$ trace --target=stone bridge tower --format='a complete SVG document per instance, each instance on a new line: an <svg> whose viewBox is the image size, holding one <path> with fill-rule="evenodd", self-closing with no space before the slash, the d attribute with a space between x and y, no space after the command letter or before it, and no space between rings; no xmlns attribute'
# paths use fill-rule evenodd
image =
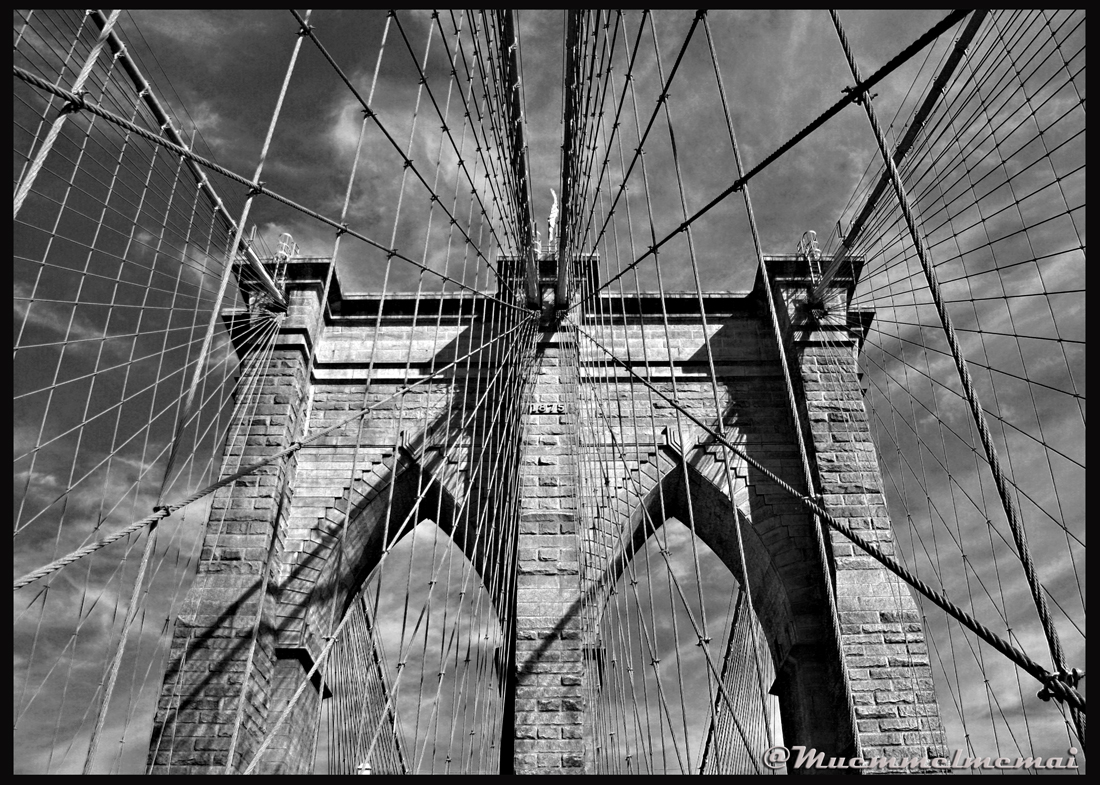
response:
<svg viewBox="0 0 1100 785"><path fill-rule="evenodd" d="M813 274L805 258L773 257L749 293L638 297L624 302L596 299L572 326L552 311L504 351L473 356L453 369L445 394L427 385L386 404L394 391L513 329L485 312L484 300L460 295L413 297L344 294L335 274L322 310L326 260L299 260L288 265L289 306L263 383L260 407L226 447L226 455L254 462L328 426L362 405L382 402L369 418L348 424L214 496L198 576L177 622L150 749L151 772L220 773L242 771L324 649L329 621L352 611L354 596L393 539L396 520L425 508L474 565L516 644L501 668L505 716L501 742L502 772L583 773L595 767L587 696L594 678L579 609L601 595L652 533L643 522L693 515L696 533L752 591L772 662L785 742L839 755L936 755L943 750L943 738L919 614L907 587L841 537L829 535L794 499L744 463L729 461L703 428L678 426L670 410L623 398L616 376L645 367L655 389L672 390L705 421L713 420L707 345L719 380L727 437L887 551L894 549L881 478L859 387L856 358L871 315L845 308L861 266L851 262L829 285L841 317L821 321L804 305ZM617 501L592 521L575 448L582 413L569 403L585 387L618 413L617 434L589 447L606 453L620 473L605 478ZM318 701L342 699L334 677L321 675L299 699L262 761L260 771L303 773L312 748ZM471 421L455 422L451 402L480 388L462 383L490 372L489 362L510 365L498 382L523 404L504 410L470 399L463 410L481 412ZM364 666L377 684L349 707L383 728L394 725L380 664L368 657ZM494 520L514 521L515 540L480 536L455 504L469 497ZM372 744L369 764L375 774L408 766L396 730ZM578 326L617 356L597 373L567 360L577 352ZM765 273L775 293L799 422L794 422L766 298ZM469 468L476 459L501 467L490 485ZM732 533L738 517L745 535L743 564ZM503 265L501 296L517 288ZM437 448L442 433L456 449ZM804 455L795 428L807 434Z"/></svg>

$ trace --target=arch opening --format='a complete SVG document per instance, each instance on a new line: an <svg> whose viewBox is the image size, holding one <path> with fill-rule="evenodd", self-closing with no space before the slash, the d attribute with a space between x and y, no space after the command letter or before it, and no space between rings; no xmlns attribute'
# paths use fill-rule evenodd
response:
<svg viewBox="0 0 1100 785"><path fill-rule="evenodd" d="M601 581L604 591L621 578L652 537L671 518L687 522L693 534L709 548L742 589L750 590L760 646L767 648L774 671L767 689L777 697L785 742L838 755L853 755L855 727L852 711L846 697L843 671L825 586L827 565L821 565L815 540L814 521L769 480L742 469L735 476L719 470L701 450L686 457L665 462L650 486L641 492L627 521L627 535L617 544ZM724 489L725 481L734 483L729 493Z"/></svg>
<svg viewBox="0 0 1100 785"><path fill-rule="evenodd" d="M741 585L719 555L677 518L671 516L653 526L623 566L600 616L597 639L588 652L596 700L592 718L598 770L608 773L768 773L759 755L770 746L783 743L777 700L769 692L775 676L774 664L763 632L744 599Z"/></svg>
<svg viewBox="0 0 1100 785"><path fill-rule="evenodd" d="M498 771L502 714L501 660L505 642L493 599L476 568L444 529L425 516L393 542L386 553L371 560L372 570L347 601L348 631L331 656L332 699L322 701L315 771L333 773L486 773Z"/></svg>

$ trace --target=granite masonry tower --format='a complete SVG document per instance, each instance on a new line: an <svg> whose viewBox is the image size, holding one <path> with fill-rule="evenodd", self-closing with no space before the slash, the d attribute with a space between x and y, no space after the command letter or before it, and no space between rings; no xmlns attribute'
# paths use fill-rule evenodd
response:
<svg viewBox="0 0 1100 785"><path fill-rule="evenodd" d="M668 409L620 423L613 444L641 445L606 484L620 490L614 531L628 531L594 556L590 544L613 529L585 518L575 444L579 413L571 403L579 386L609 384L571 361L578 324L637 368L643 346L654 366L647 379L659 387L676 379L681 400L704 409L709 349L727 412L722 426L746 451L889 553L895 545L857 374L858 351L873 314L846 308L861 264L848 262L830 284L832 319L818 320L805 300L813 273L805 257L769 257L751 292L634 297L619 304L593 297L584 311L568 315L547 296L537 328L502 352L475 354L460 368L463 380L489 374L488 363L510 363L494 399L521 402L503 411L463 398L464 411L485 410L472 421L454 422L443 397L415 389L400 406L384 406L214 495L198 576L175 623L171 659L155 721L149 761L152 773L240 773L271 734L257 771L307 773L321 701L341 699L323 655L332 620L341 618L387 546L385 520L422 507L476 568L512 642L498 668L504 715L499 746L501 773L588 773L597 770L589 703L598 676L578 611L640 546L643 512L686 519L690 505L697 534L755 594L756 616L767 640L785 743L815 748L829 755L937 755L944 743L919 613L907 587L839 535L831 535L790 496L746 465L730 465L705 431L672 428ZM225 455L246 464L272 455L466 353L510 329L487 315L478 297L348 295L334 273L323 304L329 262L292 259L285 280L289 305L262 382L259 406L225 447ZM408 769L381 666L375 666L379 690L354 708L376 732L365 765L374 773ZM465 497L513 537L480 538L451 510ZM775 297L798 419L793 417L768 305L765 274ZM514 268L502 263L499 295L526 307ZM593 259L576 262L577 297L596 283ZM318 660L322 667L273 734L275 723ZM556 263L550 258L538 272L544 297L553 289ZM730 535L738 515L744 523L744 571ZM468 469L478 459L502 467L491 483ZM474 396L451 376L451 396ZM247 339L237 335L237 352L251 351ZM609 387L596 391L608 401L617 394ZM701 303L709 329L699 330Z"/></svg>

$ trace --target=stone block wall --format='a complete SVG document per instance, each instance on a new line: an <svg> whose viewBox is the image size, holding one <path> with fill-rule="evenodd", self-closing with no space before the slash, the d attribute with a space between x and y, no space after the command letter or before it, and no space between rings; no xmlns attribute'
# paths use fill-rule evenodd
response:
<svg viewBox="0 0 1100 785"><path fill-rule="evenodd" d="M609 589L651 532L646 517L658 527L672 516L691 527L741 582L750 585L756 612L766 633L778 676L774 689L788 722L786 741L840 752L848 746L854 729L843 696L838 647L829 645L831 617L824 585L826 572L819 556L813 519L791 495L732 453L727 453L711 435L664 399L672 399L711 429L724 428L727 438L799 491L804 490L802 468L779 359L762 301L757 298L729 295L705 295L706 327L701 323L697 301L674 314L655 297L639 300L637 316L591 320L584 330L656 389L651 392L622 368L591 351L584 381L601 404L589 410L592 439L584 498L602 498L594 515L598 524L588 535L595 579ZM742 544L748 575L743 574L735 527L735 516L742 516ZM711 652L720 660L722 652L717 645ZM718 384L711 383L712 363Z"/></svg>
<svg viewBox="0 0 1100 785"><path fill-rule="evenodd" d="M869 314L847 313L846 304L859 273L857 261L841 269L826 300L828 314L815 313L806 306L806 293L812 282L800 263L778 258L771 263L778 298L787 306L780 313L802 417L808 432L810 458L823 505L832 514L888 555L897 555L894 530L885 502L883 481L860 386L858 355ZM921 615L909 587L840 533L828 532L840 642L844 658L860 752L865 756L936 757L946 754L945 738L935 694Z"/></svg>
<svg viewBox="0 0 1100 785"><path fill-rule="evenodd" d="M235 770L249 760L292 690L319 655L329 630L400 527L411 528L427 510L473 563L514 638L514 658L507 669L502 770L520 773L587 773L596 769L592 697L599 694L586 657L599 646L582 624L581 604L603 596L649 533L643 520L693 519L696 532L752 591L773 660L786 740L839 754L861 751L918 754L940 748L942 737L919 616L907 589L841 539L829 537L827 564L822 564L813 519L791 496L724 449L659 396L629 383L627 371L591 352L577 369L577 333L548 323L528 344L518 337L393 401L215 496L198 578L174 630L172 660L158 709L150 756L151 770L194 773ZM247 463L371 405L510 328L463 297L359 303L333 289L331 322L317 335L321 275L292 275L291 307L260 393L260 404L226 454ZM648 381L802 491L802 464L765 302L756 295L705 295L706 328L700 323L697 300L669 298L615 314L601 301L581 326ZM806 285L785 268L775 281L783 293L785 341L795 378L815 481L829 509L890 550L894 543L856 376L857 333L806 330L796 304ZM266 771L304 771L321 693L313 692L301 702L262 763ZM743 516L748 574L743 576L733 531L736 516ZM837 651L826 587L833 582L841 643ZM718 378L716 409L710 362ZM237 726L235 759L227 758Z"/></svg>
<svg viewBox="0 0 1100 785"><path fill-rule="evenodd" d="M835 568L834 582L842 645L849 677L860 744L864 756L938 757L946 754L944 733L939 714L921 616L908 586L838 532L829 533ZM805 339L795 343L823 503L829 511L888 555L896 555L895 537L883 494L883 483L859 387L855 340L833 337L828 345Z"/></svg>
<svg viewBox="0 0 1100 785"><path fill-rule="evenodd" d="M585 773L591 770L591 747L584 738L587 678L582 629L575 446L575 399L563 356L571 351L572 334L549 329L539 337L527 405L520 480L519 540L515 612L514 773Z"/></svg>
<svg viewBox="0 0 1100 785"><path fill-rule="evenodd" d="M174 626L169 666L154 720L149 759L150 773L236 773L252 758L266 730L272 694L271 679L277 666L272 621L271 583L268 579L275 532L285 527L296 466L294 457L267 466L214 493L202 547L198 574ZM229 432L236 435L226 446L224 474L277 453L299 437L307 394L306 371L319 304L317 290L305 289L293 293L289 313L256 392L255 407L238 412Z"/></svg>

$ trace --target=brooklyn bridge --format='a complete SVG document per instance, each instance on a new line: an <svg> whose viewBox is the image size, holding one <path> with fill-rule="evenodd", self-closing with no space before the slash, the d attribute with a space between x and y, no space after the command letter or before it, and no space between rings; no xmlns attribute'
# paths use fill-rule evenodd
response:
<svg viewBox="0 0 1100 785"><path fill-rule="evenodd" d="M832 768L979 771L996 767L1085 769L1085 15L1083 11L822 12L559 11L159 12L13 11L14 772L19 773L261 774L266 773L808 774L807 750Z"/></svg>

